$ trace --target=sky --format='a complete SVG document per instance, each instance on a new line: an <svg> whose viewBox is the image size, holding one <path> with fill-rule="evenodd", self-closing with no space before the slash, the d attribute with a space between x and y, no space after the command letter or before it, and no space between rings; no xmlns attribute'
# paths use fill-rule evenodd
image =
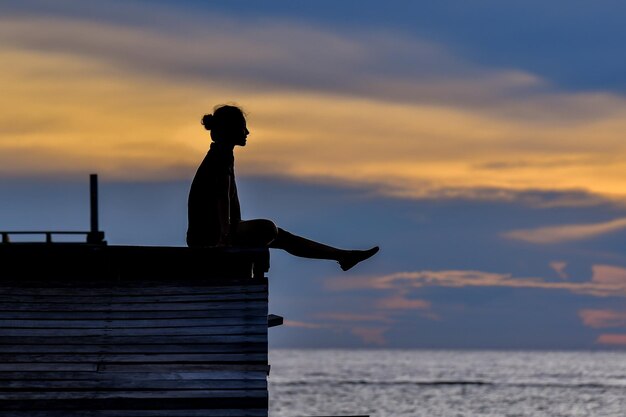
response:
<svg viewBox="0 0 626 417"><path fill-rule="evenodd" d="M238 104L246 111L250 133L247 146L234 151L243 218L268 218L292 232L342 248L382 248L376 256L345 273L332 261L302 259L272 249L270 273L270 312L284 317L285 325L270 329L270 347L493 349L625 349L626 343L626 57L624 51L626 4L618 1L453 1L272 1L40 1L0 2L0 230L88 229L88 174L98 173L100 188L100 223L109 244L185 246L187 192L192 178L211 141L199 120L219 104Z"/></svg>

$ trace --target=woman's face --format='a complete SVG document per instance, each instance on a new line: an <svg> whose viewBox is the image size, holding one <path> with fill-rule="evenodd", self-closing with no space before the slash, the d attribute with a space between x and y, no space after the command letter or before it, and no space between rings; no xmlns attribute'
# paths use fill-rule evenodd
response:
<svg viewBox="0 0 626 417"><path fill-rule="evenodd" d="M223 133L226 140L230 143L234 145L245 146L247 141L247 137L250 133L247 127L246 123L245 118L241 117L234 121Z"/></svg>

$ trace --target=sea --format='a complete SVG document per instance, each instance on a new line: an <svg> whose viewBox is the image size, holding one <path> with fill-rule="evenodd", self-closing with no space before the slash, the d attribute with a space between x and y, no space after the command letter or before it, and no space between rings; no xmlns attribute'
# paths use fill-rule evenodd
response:
<svg viewBox="0 0 626 417"><path fill-rule="evenodd" d="M270 417L349 416L394 417L477 417L481 416L498 417L626 417L626 351L562 351L459 351L437 350L362 350L270 349L269 402Z"/></svg>

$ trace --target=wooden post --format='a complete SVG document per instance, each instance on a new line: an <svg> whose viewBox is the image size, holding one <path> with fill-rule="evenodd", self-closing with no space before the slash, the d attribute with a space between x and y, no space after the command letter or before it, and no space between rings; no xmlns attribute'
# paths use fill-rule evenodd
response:
<svg viewBox="0 0 626 417"><path fill-rule="evenodd" d="M90 211L91 229L91 233L97 232L99 230L98 221L98 189L97 174L90 174Z"/></svg>
<svg viewBox="0 0 626 417"><path fill-rule="evenodd" d="M104 232L99 231L98 218L98 181L97 174L90 174L90 222L91 226L90 231L87 236L87 243L93 243L98 244L103 243L104 239Z"/></svg>

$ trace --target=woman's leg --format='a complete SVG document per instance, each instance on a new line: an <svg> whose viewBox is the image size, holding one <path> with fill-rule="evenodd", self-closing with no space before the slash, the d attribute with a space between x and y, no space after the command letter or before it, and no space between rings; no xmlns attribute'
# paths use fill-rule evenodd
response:
<svg viewBox="0 0 626 417"><path fill-rule="evenodd" d="M260 219L258 220L241 221L237 226L233 235L232 243L235 245L252 246L267 246L284 250L295 256L307 258L335 260L339 263L341 268L346 271L354 266L358 263L372 256L380 250L377 246L367 250L346 250L337 248L316 242L291 233L276 227L274 223L268 220Z"/></svg>
<svg viewBox="0 0 626 417"><path fill-rule="evenodd" d="M282 249L293 255L308 258L334 260L338 262L342 270L346 271L350 269L358 263L369 258L379 251L377 246L367 250L348 250L340 249L330 246L295 235L278 227L278 233L276 238L269 247Z"/></svg>
<svg viewBox="0 0 626 417"><path fill-rule="evenodd" d="M231 226L230 244L237 246L258 247L265 247L275 240L278 234L278 231L275 225L272 221L263 219L251 220L241 221L235 225Z"/></svg>
<svg viewBox="0 0 626 417"><path fill-rule="evenodd" d="M305 238L291 233L283 229L279 228L276 230L278 231L276 239L270 243L270 247L282 249L293 255L306 258L335 260L337 261L343 256L346 251L311 240Z"/></svg>

